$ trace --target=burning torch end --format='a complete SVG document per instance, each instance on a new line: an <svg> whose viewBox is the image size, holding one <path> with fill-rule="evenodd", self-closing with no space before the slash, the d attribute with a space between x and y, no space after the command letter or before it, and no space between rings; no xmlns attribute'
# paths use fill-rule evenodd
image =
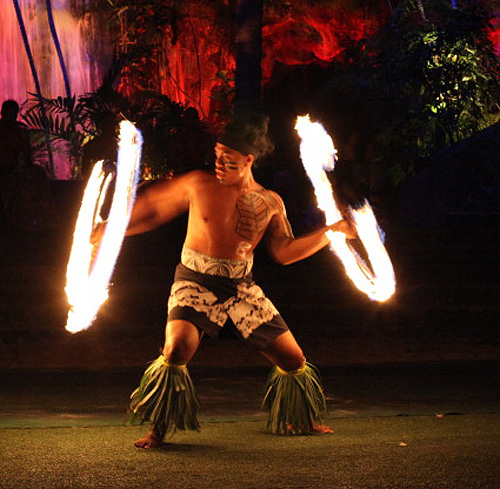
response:
<svg viewBox="0 0 500 489"><path fill-rule="evenodd" d="M77 315L72 307L68 312L67 325L66 323L65 329L70 333L75 334L85 330L91 325L95 317L93 318L84 317Z"/></svg>
<svg viewBox="0 0 500 489"><path fill-rule="evenodd" d="M80 332L82 328L77 326L75 319L75 315L73 306L68 312L67 323L65 327L65 329L69 332L73 334Z"/></svg>

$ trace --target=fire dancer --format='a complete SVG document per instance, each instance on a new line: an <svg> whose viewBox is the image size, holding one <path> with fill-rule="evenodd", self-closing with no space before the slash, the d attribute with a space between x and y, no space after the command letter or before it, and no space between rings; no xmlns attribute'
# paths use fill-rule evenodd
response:
<svg viewBox="0 0 500 489"><path fill-rule="evenodd" d="M0 203L6 204L7 195L6 194L9 183L16 170L28 166L31 162L31 152L28 132L25 126L17 121L19 110L19 104L14 100L7 100L2 103L0 123Z"/></svg>
<svg viewBox="0 0 500 489"><path fill-rule="evenodd" d="M215 146L215 173L197 170L151 186L137 198L126 235L148 232L188 211L189 217L186 237L168 303L168 317L163 353L146 370L138 388L131 396L131 411L134 419L151 422L150 433L134 442L137 448L156 448L163 444L164 437L178 429L199 429L197 416L198 402L186 365L194 355L204 334L216 338L229 317L232 321L239 337L267 357L274 366L267 383L264 404L269 411L268 429L275 434L332 433L331 429L323 424L326 407L323 389L316 368L306 361L303 352L275 307L252 278L253 250L263 238L272 257L280 264L289 264L308 257L328 244L327 230L340 231L352 238L352 227L344 220L297 238L293 236L282 199L274 192L266 189L253 180L252 167L253 163L273 148L267 133L267 118L251 116L229 123Z"/></svg>

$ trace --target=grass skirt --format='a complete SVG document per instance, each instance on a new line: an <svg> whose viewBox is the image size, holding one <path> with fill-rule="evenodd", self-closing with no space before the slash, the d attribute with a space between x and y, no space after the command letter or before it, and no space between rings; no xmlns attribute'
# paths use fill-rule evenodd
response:
<svg viewBox="0 0 500 489"><path fill-rule="evenodd" d="M304 434L311 433L313 424L321 424L326 414L326 402L318 370L312 365L307 363L301 369L291 372L287 372L276 366L272 369L266 384L266 390L262 406L269 411L268 429L274 434Z"/></svg>
<svg viewBox="0 0 500 489"><path fill-rule="evenodd" d="M148 421L152 423L156 432L163 436L173 434L177 430L199 430L199 425L197 414L199 402L196 396L193 384L186 366L168 364L162 355L151 363L145 372L137 389L131 395L130 410L130 422L138 421L142 423Z"/></svg>

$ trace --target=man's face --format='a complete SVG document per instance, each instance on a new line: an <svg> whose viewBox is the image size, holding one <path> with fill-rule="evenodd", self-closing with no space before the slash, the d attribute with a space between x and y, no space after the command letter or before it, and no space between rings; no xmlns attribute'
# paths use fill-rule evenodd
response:
<svg viewBox="0 0 500 489"><path fill-rule="evenodd" d="M236 150L233 149L218 142L215 147L215 153L216 157L215 164L215 175L219 182L224 185L231 185L241 182L246 173L250 169L253 159L253 155L244 155Z"/></svg>

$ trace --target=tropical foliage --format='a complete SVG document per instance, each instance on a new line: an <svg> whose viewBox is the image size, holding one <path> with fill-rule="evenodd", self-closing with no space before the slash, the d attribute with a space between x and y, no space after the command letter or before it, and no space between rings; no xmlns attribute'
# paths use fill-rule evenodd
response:
<svg viewBox="0 0 500 489"><path fill-rule="evenodd" d="M394 183L399 183L424 163L426 158L437 151L493 124L500 119L500 63L488 38L488 24L493 14L485 8L472 3L459 9L444 0L428 0L423 11L415 1L405 2L381 33L368 44L359 44L350 51L351 63L331 84L331 89L337 89L348 95L355 106L361 107L364 119L358 127L370 133L370 156L384 166Z"/></svg>
<svg viewBox="0 0 500 489"><path fill-rule="evenodd" d="M421 24L412 15L412 11L402 11L389 26L382 42L383 50L378 59L379 85L383 87L389 110L386 131L388 141L393 141L404 160L398 159L399 174L395 174L396 178L403 176L409 168L408 162L427 157L433 152L473 134L497 121L500 116L500 64L487 35L489 13L482 8L453 9L449 2L435 1L430 3L426 11L428 21Z"/></svg>
<svg viewBox="0 0 500 489"><path fill-rule="evenodd" d="M342 44L342 54L325 68L323 83L317 83L306 93L302 80L292 82L301 85L304 101L320 100L320 109L334 117L341 112L339 105L344 105L344 118L339 125L345 140L351 139L367 165L381 167L396 185L422 164L429 155L496 122L500 115L500 72L499 61L488 38L488 23L492 16L486 2L435 0L387 1L392 18L377 36L365 31L365 38L358 42L352 36ZM53 141L63 141L74 164L74 177L80 175L83 152L90 142L102 136L102 121L112 116L116 121L125 117L137 123L145 135L144 161L150 175L163 175L179 165L183 158L179 137L188 118L185 107L160 94L168 63L168 47L181 42L179 31L182 19L188 27L196 6L209 5L216 10L217 36L224 32L221 43L230 43L235 35L234 3L223 0L164 1L102 0L92 5L109 7L111 29L115 32L120 59L97 92L79 97L59 97L42 103L39 94L28 103L25 120L40 136L44 127ZM218 89L211 92L213 107L225 116L234 94L234 81L231 70L217 72L215 76ZM369 4L355 0L311 0L303 4L326 7L340 4L348 13ZM266 10L289 16L292 5L287 1L268 0L264 2ZM200 154L207 154L207 134L197 121L189 130L198 131L203 148ZM39 137L39 147L47 148L47 142ZM278 85L286 83L275 78L273 84ZM342 100L342 104L333 105L332 101Z"/></svg>
<svg viewBox="0 0 500 489"><path fill-rule="evenodd" d="M73 163L73 178L82 177L82 163L86 148L93 141L105 135L107 121L114 122L115 128L122 119L133 121L142 132L144 139L142 166L143 178L162 178L174 170L182 171L184 163L190 167L204 165L208 151L209 139L203 126L193 114L192 110L174 102L166 96L153 92L144 92L133 102L113 88L113 81L120 70L116 67L109 73L100 89L93 93L83 95L77 98L60 97L41 100L37 97L30 99L25 107L24 120L33 133L37 149L42 152L47 149L43 135L47 132L54 143L63 145L69 158ZM176 141L178 137L188 125L200 147L199 158L187 162ZM44 107L47 115L45 125L41 108ZM117 141L109 141L110 145Z"/></svg>

